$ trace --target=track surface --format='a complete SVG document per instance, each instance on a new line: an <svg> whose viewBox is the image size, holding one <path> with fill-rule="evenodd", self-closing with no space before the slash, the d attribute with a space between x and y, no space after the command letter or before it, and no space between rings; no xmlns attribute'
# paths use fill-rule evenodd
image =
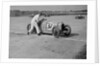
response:
<svg viewBox="0 0 100 66"><path fill-rule="evenodd" d="M30 17L11 17L10 20L10 36L9 53L9 57L12 58L51 58L55 59L54 58L58 59L62 58L60 59L71 59L75 57L81 50L86 43L86 27L87 29L86 25L87 19L86 19L87 17L85 16L85 19L75 19L75 16L54 16L52 17L47 17L48 21L62 21L66 24L69 24L70 25L72 29L72 33L71 36L67 37L60 37L59 39L55 38L51 35L43 35L39 36L35 35L26 35L27 32L26 29L27 24L30 23L31 19Z"/></svg>

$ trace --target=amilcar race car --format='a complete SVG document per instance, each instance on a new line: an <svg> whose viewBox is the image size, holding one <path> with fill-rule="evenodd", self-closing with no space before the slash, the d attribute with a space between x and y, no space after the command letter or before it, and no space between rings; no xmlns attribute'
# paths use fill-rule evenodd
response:
<svg viewBox="0 0 100 66"><path fill-rule="evenodd" d="M71 33L71 27L68 25L66 25L62 22L58 22L46 21L46 19L42 19L42 20L39 21L41 22L38 22L39 27L41 31L41 34L50 34L57 38L60 38L58 37L62 35L63 36L69 36ZM36 34L36 28L33 28L32 32L30 33L32 34ZM30 29L31 25L29 23L27 26L27 31Z"/></svg>

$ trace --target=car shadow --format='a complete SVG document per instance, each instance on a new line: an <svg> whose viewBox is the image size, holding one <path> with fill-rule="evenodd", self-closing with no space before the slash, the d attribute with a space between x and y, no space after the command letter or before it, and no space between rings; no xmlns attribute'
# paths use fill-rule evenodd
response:
<svg viewBox="0 0 100 66"><path fill-rule="evenodd" d="M78 36L80 34L76 33L72 33L68 36L62 35L59 36L62 37L66 38L71 37ZM42 35L50 35L51 36L53 34L47 33L42 33Z"/></svg>
<svg viewBox="0 0 100 66"><path fill-rule="evenodd" d="M60 37L68 38L69 37L74 37L80 35L77 33L72 33L68 36L62 35Z"/></svg>

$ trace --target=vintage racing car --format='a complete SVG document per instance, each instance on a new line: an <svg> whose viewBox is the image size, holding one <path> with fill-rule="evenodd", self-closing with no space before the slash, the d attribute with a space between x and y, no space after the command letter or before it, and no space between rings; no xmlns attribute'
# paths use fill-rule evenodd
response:
<svg viewBox="0 0 100 66"><path fill-rule="evenodd" d="M66 25L62 22L56 22L50 21L46 21L46 19L41 19L43 20L40 20L39 24L38 24L40 29L43 35L44 34L51 34L55 36L53 37L60 38L58 37L62 35L63 36L69 36L71 33L71 27L68 25ZM36 29L34 28L31 33L32 34L36 34ZM28 24L27 27L27 32L30 28L30 24Z"/></svg>

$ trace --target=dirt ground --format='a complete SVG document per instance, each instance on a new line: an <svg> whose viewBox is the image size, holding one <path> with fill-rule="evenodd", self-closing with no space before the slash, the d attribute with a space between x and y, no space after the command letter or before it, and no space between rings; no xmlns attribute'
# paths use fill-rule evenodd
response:
<svg viewBox="0 0 100 66"><path fill-rule="evenodd" d="M52 21L52 20L56 22L58 21L62 21L66 24L69 24L70 25L72 30L72 34L68 37L64 37L56 38L54 36L50 35L43 35L39 36L35 35L27 35L27 31L26 28L27 24L29 24L31 20L31 18L29 17L11 17L10 20L10 35L9 52L9 57L12 58L37 58L41 59L40 58L46 59L50 58L48 59L72 59L80 52L84 45L86 45L86 35L87 23L86 25L87 21L87 18L84 14L85 18L86 19L75 19L75 16L77 15L70 15L68 16L57 16L47 17L48 21Z"/></svg>

